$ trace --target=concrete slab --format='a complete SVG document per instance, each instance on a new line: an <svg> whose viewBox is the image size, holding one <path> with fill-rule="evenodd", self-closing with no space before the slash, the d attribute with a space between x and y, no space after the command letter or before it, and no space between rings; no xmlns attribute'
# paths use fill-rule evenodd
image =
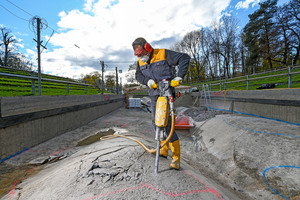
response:
<svg viewBox="0 0 300 200"><path fill-rule="evenodd" d="M11 192L6 195L1 199L124 199L203 199L208 200L233 199L279 199L280 197L270 189L264 181L262 173L267 169L273 166L284 165L299 166L299 127L270 120L257 118L232 115L220 115L197 122L195 127L189 131L185 130L177 132L180 138L182 163L181 170L170 170L169 165L172 157L160 158L159 175L154 175L154 162L155 156L146 152L135 142L122 138L104 141L96 141L91 144L83 146L76 146L80 141L105 130L113 129L116 134L128 134L142 142L149 148L155 148L154 134L151 123L151 114L137 109L126 109L122 108L92 122L87 125L54 138L2 163L8 165L17 165L21 163L28 163L40 157L45 159L55 156L59 159L44 164L45 168L37 174L15 185L12 184ZM300 194L295 188L299 187L300 173L295 169L267 171L266 178L279 193L291 199L296 199ZM189 110L181 109L187 115ZM282 133L283 135L266 133Z"/></svg>

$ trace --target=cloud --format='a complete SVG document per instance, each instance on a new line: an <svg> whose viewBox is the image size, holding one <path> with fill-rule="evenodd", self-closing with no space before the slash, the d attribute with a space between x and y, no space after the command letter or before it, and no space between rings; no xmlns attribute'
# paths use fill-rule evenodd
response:
<svg viewBox="0 0 300 200"><path fill-rule="evenodd" d="M82 72L86 74L99 69L100 65L99 61L115 62L115 64L108 64L108 69L113 71L116 66L126 71L131 63L126 62L137 60L133 55L131 44L134 39L138 37L144 37L151 43L154 48L168 48L172 45L187 33L201 27L205 27L210 26L213 21L217 20L221 13L229 4L231 0L213 0L209 1L205 0L133 0L85 0L85 4L80 8L67 12L63 11L59 13L60 20L57 24L61 32L53 35L50 42L54 49L43 53L45 71L54 71L54 73L68 74L75 76Z"/></svg>
<svg viewBox="0 0 300 200"><path fill-rule="evenodd" d="M236 4L235 8L238 9L248 9L251 4L252 6L253 7L259 3L261 1L259 0L246 0L244 1L240 1Z"/></svg>

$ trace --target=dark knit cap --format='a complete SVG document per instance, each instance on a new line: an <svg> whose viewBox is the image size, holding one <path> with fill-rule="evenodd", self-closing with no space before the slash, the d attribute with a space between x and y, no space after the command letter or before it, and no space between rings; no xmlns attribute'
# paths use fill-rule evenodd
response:
<svg viewBox="0 0 300 200"><path fill-rule="evenodd" d="M140 37L136 39L135 40L132 44L132 46L136 45L140 45L144 48L146 43L148 42L144 39L145 38Z"/></svg>

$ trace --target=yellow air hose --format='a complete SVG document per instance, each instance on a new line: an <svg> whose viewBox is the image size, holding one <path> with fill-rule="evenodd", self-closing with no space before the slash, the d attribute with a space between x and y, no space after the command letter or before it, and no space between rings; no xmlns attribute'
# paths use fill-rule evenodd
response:
<svg viewBox="0 0 300 200"><path fill-rule="evenodd" d="M137 143L144 148L147 152L152 153L156 153L157 150L155 149L148 149L144 144L137 140L132 138L125 135L107 135L109 136L104 136L99 139L103 141L106 140L113 139L119 137L120 137L124 138L129 139ZM172 136L174 132L175 128L175 115L174 110L175 109L171 109L171 117L172 121L171 128L170 132L165 142L160 145L160 148L168 143ZM172 107L173 108L173 104Z"/></svg>

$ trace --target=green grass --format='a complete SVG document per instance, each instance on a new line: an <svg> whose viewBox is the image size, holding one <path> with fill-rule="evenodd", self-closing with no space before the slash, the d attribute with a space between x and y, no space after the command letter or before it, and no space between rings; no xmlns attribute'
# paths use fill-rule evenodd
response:
<svg viewBox="0 0 300 200"><path fill-rule="evenodd" d="M32 84L30 79L15 78L4 76L0 76L0 96L33 96L32 91ZM85 95L85 86L73 85L69 84L69 93L67 93L67 85L63 83L56 83L52 82L42 81L42 95ZM288 76L284 76L272 77L255 80L251 80L253 78L270 76L271 75L288 73L288 69L281 71L275 71L262 74L250 75L250 82L249 89L251 90L255 90L263 84L269 84L273 83L278 85L274 88L288 88ZM247 88L246 76L241 76L227 80L226 90L246 90ZM214 81L210 81L191 84L196 87L201 86L204 84L217 84L212 86L211 91L220 91L220 83L218 79ZM18 70L0 67L0 72L5 73L16 74L28 76L31 76L31 73ZM293 75L292 84L292 88L300 88L300 74L295 74L297 75ZM53 79L67 81L66 78L42 74L42 78ZM87 94L98 94L99 90L94 87L88 86ZM147 91L137 91L139 90L130 92L132 94L147 94ZM35 81L35 85L36 95L38 95L38 83L39 82ZM295 68L294 67L293 72L300 72L300 66L299 66ZM222 80L222 90L224 90L225 80ZM231 83L229 82L243 80L242 82L237 82ZM187 84L183 85L191 86ZM37 74L34 75L37 77ZM76 81L72 80L68 80L71 81Z"/></svg>
<svg viewBox="0 0 300 200"><path fill-rule="evenodd" d="M284 75L283 76L271 77L265 77L267 76L289 73L287 68L286 70L266 73L254 75L249 76L250 81L249 84L249 90L255 90L263 84L276 84L276 88L288 88L288 76ZM245 76L240 76L242 77L238 77L227 80L226 86L226 90L247 90L247 81L246 83L247 77ZM220 83L219 79L214 81L210 81L193 84L193 86L202 86L202 84L208 84L208 85L212 84L211 89L213 91L219 91L220 89ZM300 74L294 74L292 77L292 88L300 88ZM292 72L298 72L300 71L300 67L298 65L298 68L294 68ZM225 90L225 80L222 80L222 90ZM241 82L237 82L231 83L229 82L236 81L240 81L238 80L244 80ZM259 78L257 77L261 77L262 79L250 80L254 78Z"/></svg>
<svg viewBox="0 0 300 200"><path fill-rule="evenodd" d="M4 76L0 76L0 96L33 96L32 89L32 80L28 79L10 77ZM42 95L47 95L51 96L56 95L85 95L85 86L75 85L69 84L69 93L67 93L67 84L62 83L58 83L46 81L42 81ZM0 67L0 72L2 73L19 74L17 75L31 76L32 73L19 70L11 69ZM42 78L53 79L58 80L67 81L66 78L42 74ZM99 90L96 88L88 85L87 90L87 94L99 94ZM38 82L36 79L35 83L35 87L36 95L38 95ZM76 82L73 80L69 80L71 82ZM34 75L37 77L37 74Z"/></svg>

